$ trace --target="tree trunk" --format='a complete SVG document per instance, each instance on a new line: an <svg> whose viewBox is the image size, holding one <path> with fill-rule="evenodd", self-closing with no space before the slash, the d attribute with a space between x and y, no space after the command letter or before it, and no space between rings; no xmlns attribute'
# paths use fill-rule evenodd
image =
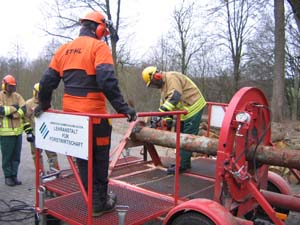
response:
<svg viewBox="0 0 300 225"><path fill-rule="evenodd" d="M234 90L236 93L239 89L240 75L240 66L241 56L239 55L235 55L235 57L233 57L234 71L233 70L234 78ZM237 54L239 54L238 52Z"/></svg>
<svg viewBox="0 0 300 225"><path fill-rule="evenodd" d="M255 158L259 162L265 164L277 166L281 166L291 168L300 169L300 154L299 150L295 150L284 148L277 149L273 146L253 145L255 146L251 146L247 149L246 158L250 163ZM176 148L176 133L174 132L164 131L138 125L132 130L134 130L131 134L131 140L135 142L144 143L148 143L165 147L170 148ZM209 137L180 133L180 148L192 152L196 152L213 156L217 156L218 150L219 140L215 138L207 138Z"/></svg>
<svg viewBox="0 0 300 225"><path fill-rule="evenodd" d="M294 97L292 101L292 120L295 121L297 120L298 104L299 100L298 102L299 96L299 84L298 69L296 69L297 73L295 74L294 83L294 88L293 86L294 93L293 97Z"/></svg>
<svg viewBox="0 0 300 225"><path fill-rule="evenodd" d="M115 76L118 77L117 63L117 41L116 41L112 39L110 40L111 44L112 57L113 59L115 72ZM118 32L119 25L120 13L121 4L121 0L118 0L117 4L116 27L115 26L116 32ZM105 3L106 3L106 7L107 11L106 13L109 20L112 20L111 12L110 7L110 0L106 0Z"/></svg>
<svg viewBox="0 0 300 225"><path fill-rule="evenodd" d="M285 55L285 37L284 6L284 0L274 0L274 6L275 28L275 48L274 52L275 56L275 60L273 76L274 76L273 81L272 109L272 117L273 121L278 122L282 121L283 117L284 90L284 65L285 59L284 61Z"/></svg>

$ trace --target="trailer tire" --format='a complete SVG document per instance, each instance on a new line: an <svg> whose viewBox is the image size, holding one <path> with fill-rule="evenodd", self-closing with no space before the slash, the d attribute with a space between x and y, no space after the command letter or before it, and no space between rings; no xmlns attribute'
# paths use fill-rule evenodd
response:
<svg viewBox="0 0 300 225"><path fill-rule="evenodd" d="M270 221L269 217L267 215L261 207L259 206L257 209L257 211L254 215L254 211L252 211L246 214L245 217L247 219L254 221L256 219L262 219ZM277 193L281 193L280 189L274 184L270 181L268 181L267 186L267 190L273 192ZM289 215L289 211L290 210L281 208L275 207L272 208L277 212L284 214Z"/></svg>
<svg viewBox="0 0 300 225"><path fill-rule="evenodd" d="M61 225L61 221L58 219L50 215L47 215L46 218L46 225Z"/></svg>
<svg viewBox="0 0 300 225"><path fill-rule="evenodd" d="M276 188L276 185L269 181L268 180L268 185L267 190L270 191L277 193L281 193L281 192L277 186ZM287 215L289 214L289 210L287 209L275 207L273 207L276 212L282 213Z"/></svg>
<svg viewBox="0 0 300 225"><path fill-rule="evenodd" d="M199 213L195 212L189 212L180 215L176 218L175 218L171 224L172 225L215 225L209 218Z"/></svg>

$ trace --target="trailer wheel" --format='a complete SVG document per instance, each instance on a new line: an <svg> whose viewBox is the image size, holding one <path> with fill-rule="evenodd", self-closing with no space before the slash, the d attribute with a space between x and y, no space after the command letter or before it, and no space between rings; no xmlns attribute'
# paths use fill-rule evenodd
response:
<svg viewBox="0 0 300 225"><path fill-rule="evenodd" d="M259 206L256 211L256 213L253 211L250 212L245 215L245 218L254 221L256 219L262 219L270 221L269 217L268 216L260 206ZM272 182L268 181L267 186L267 190L273 192L277 193L281 193L280 191ZM273 207L273 209L277 212L288 215L289 214L289 210L287 209L277 207Z"/></svg>
<svg viewBox="0 0 300 225"><path fill-rule="evenodd" d="M173 225L215 225L209 218L199 213L193 212L189 212L181 215L174 219L174 221L170 224Z"/></svg>
<svg viewBox="0 0 300 225"><path fill-rule="evenodd" d="M47 215L46 218L46 224L49 225L61 225L61 221L58 219L50 215Z"/></svg>
<svg viewBox="0 0 300 225"><path fill-rule="evenodd" d="M270 191L277 193L281 193L281 192L278 187L275 186L272 182L268 181L268 183L267 190ZM289 214L289 210L287 209L277 207L273 207L276 212L282 213L287 215Z"/></svg>

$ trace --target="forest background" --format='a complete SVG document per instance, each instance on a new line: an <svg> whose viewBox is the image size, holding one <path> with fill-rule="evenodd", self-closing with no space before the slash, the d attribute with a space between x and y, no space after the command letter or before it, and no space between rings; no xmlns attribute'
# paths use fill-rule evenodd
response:
<svg viewBox="0 0 300 225"><path fill-rule="evenodd" d="M32 87L41 77L55 51L60 45L77 37L80 25L79 20L83 11L99 10L105 13L108 19L112 20L120 38L118 42L110 39L106 40L111 48L115 64L116 73L124 96L138 111L156 111L159 103L159 93L155 90L146 88L141 78L141 72L146 66L154 65L163 71L175 70L183 73L190 77L201 90L207 101L228 103L232 97L241 87L248 86L260 88L269 100L273 121L279 122L283 120L299 120L300 114L299 72L300 58L300 34L299 30L300 0L210 0L204 5L202 1L190 0L177 0L168 21L161 21L161 23L170 23L169 28L161 33L160 37L156 44L147 49L134 49L132 43L136 34L137 30L132 29L133 25L129 23L127 10L134 10L134 7L124 7L125 4L138 4L138 0L49 0L40 8L43 18L39 28L45 33L45 45L37 59L29 59L24 53L21 40L16 42L7 56L0 57L0 75L13 74L18 80L18 91L26 100L32 96ZM63 87L62 82L54 94L52 104L53 108L60 109ZM150 24L143 31L145 36L156 32L156 28ZM155 17L155 12L146 12L139 13Z"/></svg>

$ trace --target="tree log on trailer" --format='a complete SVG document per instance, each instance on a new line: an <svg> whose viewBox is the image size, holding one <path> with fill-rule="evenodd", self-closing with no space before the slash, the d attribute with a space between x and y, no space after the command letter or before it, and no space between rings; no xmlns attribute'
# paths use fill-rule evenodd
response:
<svg viewBox="0 0 300 225"><path fill-rule="evenodd" d="M277 149L272 146L266 146L260 145L258 146L253 146L249 148L246 157L248 161L252 161L254 159L258 162L264 164L292 168L300 170L300 150L284 149ZM176 148L176 133L174 132L164 131L146 127L142 124L137 124L131 135L131 140L140 142L144 143L148 143L165 147L172 148ZM182 133L180 136L180 148L189 151L205 154L212 156L216 156L219 142L218 139L210 138L204 136L200 136Z"/></svg>

